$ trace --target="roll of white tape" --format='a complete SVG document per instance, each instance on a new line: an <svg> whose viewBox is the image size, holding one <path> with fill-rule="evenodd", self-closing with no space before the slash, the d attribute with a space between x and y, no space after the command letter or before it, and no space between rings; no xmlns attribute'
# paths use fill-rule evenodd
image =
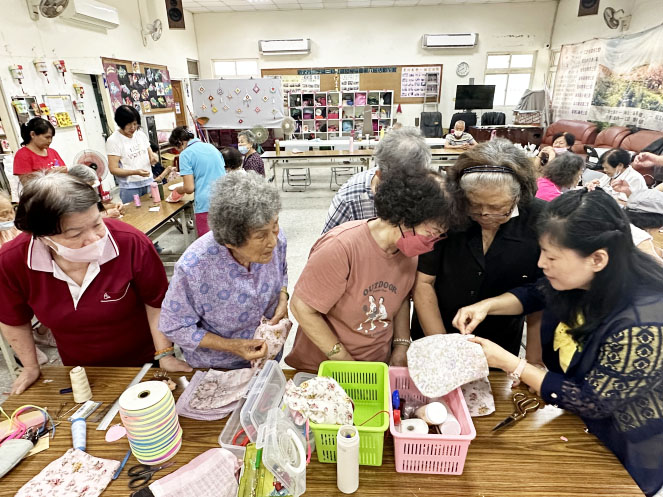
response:
<svg viewBox="0 0 663 497"><path fill-rule="evenodd" d="M402 433L423 434L429 434L429 426L424 420L416 418L411 418L413 419L402 420L400 430Z"/></svg>

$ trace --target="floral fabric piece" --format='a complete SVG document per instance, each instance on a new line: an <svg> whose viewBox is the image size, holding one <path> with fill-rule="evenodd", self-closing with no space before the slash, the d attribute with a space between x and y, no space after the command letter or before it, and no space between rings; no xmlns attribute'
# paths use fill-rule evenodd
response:
<svg viewBox="0 0 663 497"><path fill-rule="evenodd" d="M207 373L202 371L197 371L191 379L189 384L176 402L176 410L178 415L193 419L205 421L211 421L223 419L240 406L240 402L235 402L218 409L197 409L191 408L189 404L194 392L202 381Z"/></svg>
<svg viewBox="0 0 663 497"><path fill-rule="evenodd" d="M407 351L408 366L410 377L423 395L433 398L443 396L455 389L467 383L488 376L489 372L486 358L480 345L469 341L468 335L452 334L441 334L430 336L414 341Z"/></svg>
<svg viewBox="0 0 663 497"><path fill-rule="evenodd" d="M461 387L467 406L472 417L485 416L491 414L495 411L495 404L490 383L487 377L465 384Z"/></svg>
<svg viewBox="0 0 663 497"><path fill-rule="evenodd" d="M205 452L174 472L150 484L149 489L155 497L236 497L238 489L238 482L235 476L240 466L238 459L230 452L222 448L214 448Z"/></svg>
<svg viewBox="0 0 663 497"><path fill-rule="evenodd" d="M50 463L37 475L29 481L16 493L14 497L97 497L103 492L110 482L114 473L120 465L120 461L96 458L80 450L71 448L59 458Z"/></svg>
<svg viewBox="0 0 663 497"><path fill-rule="evenodd" d="M300 425L306 420L321 424L334 424L338 425L353 424L353 411L354 407L351 399L339 384L332 378L318 376L302 383L297 387L291 379L287 383L284 396L284 403L295 413L295 422Z"/></svg>
<svg viewBox="0 0 663 497"><path fill-rule="evenodd" d="M265 340L268 348L267 356L262 358L251 361L251 368L262 368L266 361L275 359L282 349L284 345L292 326L292 322L287 318L283 318L275 325L270 325L264 316L261 320L261 324L257 327L253 338Z"/></svg>
<svg viewBox="0 0 663 497"><path fill-rule="evenodd" d="M191 408L201 410L219 409L226 406L241 399L245 394L254 372L252 369L246 368L226 372L213 370L209 370L194 391L189 404Z"/></svg>

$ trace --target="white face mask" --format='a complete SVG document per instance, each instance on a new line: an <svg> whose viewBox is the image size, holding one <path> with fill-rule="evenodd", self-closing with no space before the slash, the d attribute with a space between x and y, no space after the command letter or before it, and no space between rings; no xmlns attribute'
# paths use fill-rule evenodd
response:
<svg viewBox="0 0 663 497"><path fill-rule="evenodd" d="M49 237L44 238L53 244L58 255L70 262L81 263L85 263L98 262L100 259L106 244L108 237L108 232L106 228L104 236L95 242L80 248L74 249L69 248L57 243Z"/></svg>
<svg viewBox="0 0 663 497"><path fill-rule="evenodd" d="M14 228L14 221L1 221L0 224L0 231L5 231Z"/></svg>
<svg viewBox="0 0 663 497"><path fill-rule="evenodd" d="M464 132L462 131L456 130L454 132L454 136L457 138L463 137L462 136Z"/></svg>

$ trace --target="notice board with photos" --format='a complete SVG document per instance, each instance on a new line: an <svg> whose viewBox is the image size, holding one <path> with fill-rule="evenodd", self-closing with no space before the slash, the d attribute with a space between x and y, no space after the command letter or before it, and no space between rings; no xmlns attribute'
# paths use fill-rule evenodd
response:
<svg viewBox="0 0 663 497"><path fill-rule="evenodd" d="M394 90L394 104L412 104L423 103L424 99L419 91L414 86L418 72L417 68L421 68L421 77L424 84L428 84L428 89L437 94L437 97L428 97L427 102L440 102L441 84L443 68L443 64L426 64L421 65L362 66L344 67L310 68L278 68L261 70L262 76L277 76L282 78L284 93L306 91L305 86L311 83L310 77L315 76L314 84L317 86L319 76L319 89L309 88L314 91L343 91L358 90L369 91ZM435 73L436 78L427 78L423 71ZM413 84L412 89L406 88L401 88L401 84ZM297 88L301 81L301 87Z"/></svg>
<svg viewBox="0 0 663 497"><path fill-rule="evenodd" d="M125 60L102 58L102 63L104 71L106 85L110 95L111 104L114 112L121 105L129 105L133 106L142 113L149 114L175 111L175 104L169 72L166 66Z"/></svg>

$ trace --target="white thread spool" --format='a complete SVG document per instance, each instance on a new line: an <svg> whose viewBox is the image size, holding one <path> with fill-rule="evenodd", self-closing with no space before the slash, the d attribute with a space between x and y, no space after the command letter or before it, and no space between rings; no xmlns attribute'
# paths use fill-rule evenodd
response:
<svg viewBox="0 0 663 497"><path fill-rule="evenodd" d="M92 394L85 370L83 367L77 366L70 371L70 377L74 399L75 403L84 403L92 398Z"/></svg>
<svg viewBox="0 0 663 497"><path fill-rule="evenodd" d="M344 425L339 428L337 435L337 486L340 491L347 494L353 493L357 491L359 484L359 447L360 443L358 430L355 426L349 425Z"/></svg>
<svg viewBox="0 0 663 497"><path fill-rule="evenodd" d="M446 402L440 401L447 409L447 415L445 421L439 425L439 429L441 434L447 435L451 435L456 436L461 434L461 427L459 422Z"/></svg>
<svg viewBox="0 0 663 497"><path fill-rule="evenodd" d="M429 426L424 420L417 418L401 420L400 433L420 434L424 435L429 433Z"/></svg>
<svg viewBox="0 0 663 497"><path fill-rule="evenodd" d="M86 450L86 422L84 418L77 418L71 421L72 442L72 446L76 449L84 451Z"/></svg>

